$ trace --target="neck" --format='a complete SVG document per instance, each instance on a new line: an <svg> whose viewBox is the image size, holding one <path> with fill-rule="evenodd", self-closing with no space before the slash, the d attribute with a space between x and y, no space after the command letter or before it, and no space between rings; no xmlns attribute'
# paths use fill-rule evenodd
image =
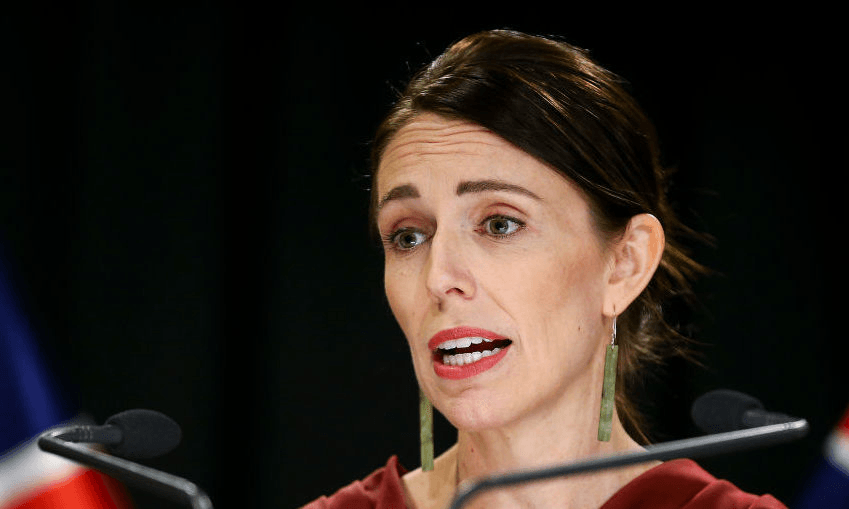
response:
<svg viewBox="0 0 849 509"><path fill-rule="evenodd" d="M615 415L610 442L598 442L595 435L581 438L566 436L562 430L569 427L561 426L561 433L530 435L502 430L498 432L459 432L458 443L436 458L433 472L424 472L418 468L403 477L407 506L412 509L445 509L454 496L457 485L462 481L521 469L538 468L583 460L589 457L642 449L627 434ZM464 509L515 507L537 508L560 507L575 509L598 508L617 491L637 476L660 463L654 462L641 465L494 490L484 492L464 505Z"/></svg>
<svg viewBox="0 0 849 509"><path fill-rule="evenodd" d="M459 431L456 452L458 481L523 469L539 468L583 460L591 457L642 449L627 434L615 415L611 441L600 443L594 433L586 433L585 430L594 430L597 422L579 423L581 417L573 414L573 418L565 421L548 419L526 420L516 426L476 432ZM547 507L598 508L619 489L641 473L657 464L655 463L537 483L533 483L486 492L471 501L467 508L500 507ZM573 432L580 429L580 435Z"/></svg>

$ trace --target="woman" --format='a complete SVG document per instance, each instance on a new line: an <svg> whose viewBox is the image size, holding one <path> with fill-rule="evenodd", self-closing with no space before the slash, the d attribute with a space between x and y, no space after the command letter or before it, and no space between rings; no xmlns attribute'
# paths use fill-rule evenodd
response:
<svg viewBox="0 0 849 509"><path fill-rule="evenodd" d="M458 429L458 442L430 465L405 474L393 457L383 470L307 507L378 507L445 508L462 480L640 449L646 441L641 419L629 398L648 366L681 349L683 339L662 320L660 301L672 295L688 295L691 280L702 269L678 247L678 237L687 232L669 208L653 127L614 75L592 62L582 51L560 42L509 31L492 31L472 35L456 43L414 78L377 131L373 151L372 214L384 246L386 296L409 344L422 394ZM771 497L751 496L713 478L689 460L641 465L483 493L465 507L557 507L613 509L627 507L785 507Z"/></svg>

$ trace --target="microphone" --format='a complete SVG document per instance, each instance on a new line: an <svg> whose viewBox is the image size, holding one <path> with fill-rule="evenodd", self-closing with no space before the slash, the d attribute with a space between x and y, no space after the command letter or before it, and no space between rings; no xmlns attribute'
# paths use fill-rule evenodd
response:
<svg viewBox="0 0 849 509"><path fill-rule="evenodd" d="M119 413L109 418L103 426L79 426L67 429L60 438L72 442L95 443L107 446L107 450L113 455L129 459L147 459L161 456L176 448L182 437L181 430L178 424L167 416L157 411L144 409L135 409Z"/></svg>
<svg viewBox="0 0 849 509"><path fill-rule="evenodd" d="M41 434L38 440L39 448L96 469L126 483L148 490L177 502L187 502L195 509L212 509L211 501L205 493L194 484L186 480L125 459L145 459L160 456L174 449L182 439L179 425L164 414L152 410L136 409L119 413L109 418L104 426L69 426L52 429ZM100 452L78 444L78 442L103 444L114 456Z"/></svg>
<svg viewBox="0 0 849 509"><path fill-rule="evenodd" d="M524 470L462 482L448 509L458 509L472 497L486 490L529 482L590 472L658 460L662 461L685 457L698 458L739 451L787 442L801 438L807 434L809 427L807 420L766 412L756 399L736 391L716 390L701 396L694 405L690 414L700 428L719 432L704 436L667 442L648 446L641 451L604 456L573 463L562 464L540 469ZM770 422L775 419L785 419L781 422L757 425L762 422Z"/></svg>
<svg viewBox="0 0 849 509"><path fill-rule="evenodd" d="M797 419L784 414L766 411L760 401L753 397L737 391L726 389L719 389L704 394L695 401L691 409L691 418L698 428L707 433L716 433L793 421Z"/></svg>

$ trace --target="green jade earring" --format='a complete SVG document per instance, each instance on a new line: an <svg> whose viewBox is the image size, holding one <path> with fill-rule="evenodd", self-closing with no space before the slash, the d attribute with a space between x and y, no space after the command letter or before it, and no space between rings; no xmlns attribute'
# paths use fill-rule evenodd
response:
<svg viewBox="0 0 849 509"><path fill-rule="evenodd" d="M432 471L434 467L433 419L433 406L420 387L419 392L420 437L420 451L422 471Z"/></svg>
<svg viewBox="0 0 849 509"><path fill-rule="evenodd" d="M605 355L604 372L598 431L598 441L609 441L611 437L612 421L613 413L615 406L615 388L618 352L618 345L616 345L616 318L614 315L611 342L607 347Z"/></svg>

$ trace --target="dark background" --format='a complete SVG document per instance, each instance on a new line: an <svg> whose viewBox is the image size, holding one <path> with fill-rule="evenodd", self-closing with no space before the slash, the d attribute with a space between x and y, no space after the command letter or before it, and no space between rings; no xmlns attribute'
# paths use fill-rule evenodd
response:
<svg viewBox="0 0 849 509"><path fill-rule="evenodd" d="M92 1L30 5L0 14L0 245L69 407L100 421L121 410L143 406L166 412L182 425L185 440L175 452L148 464L191 479L209 492L216 506L294 507L370 473L394 453L410 468L417 467L417 392L406 345L382 297L381 252L368 238L366 165L368 139L408 73L462 35L490 27L561 35L631 82L632 91L658 125L667 163L680 169L672 195L686 221L716 238L715 246L691 245L697 257L717 272L700 283L701 308L673 311L672 320L691 323L693 336L704 343L704 369L674 361L652 386L648 406L658 441L697 435L687 419L690 401L716 386L735 388L758 396L770 408L810 419L811 436L793 444L702 462L708 469L748 490L773 493L791 503L821 452L822 442L849 402L838 372L845 364L844 291L846 287L844 182L847 135L843 45L831 13L810 9L743 17L737 12L521 11L467 14L434 9L340 11L330 6L276 11L219 5L157 7ZM437 450L450 446L452 431L442 419L437 424ZM139 507L158 507L158 500L133 490Z"/></svg>

